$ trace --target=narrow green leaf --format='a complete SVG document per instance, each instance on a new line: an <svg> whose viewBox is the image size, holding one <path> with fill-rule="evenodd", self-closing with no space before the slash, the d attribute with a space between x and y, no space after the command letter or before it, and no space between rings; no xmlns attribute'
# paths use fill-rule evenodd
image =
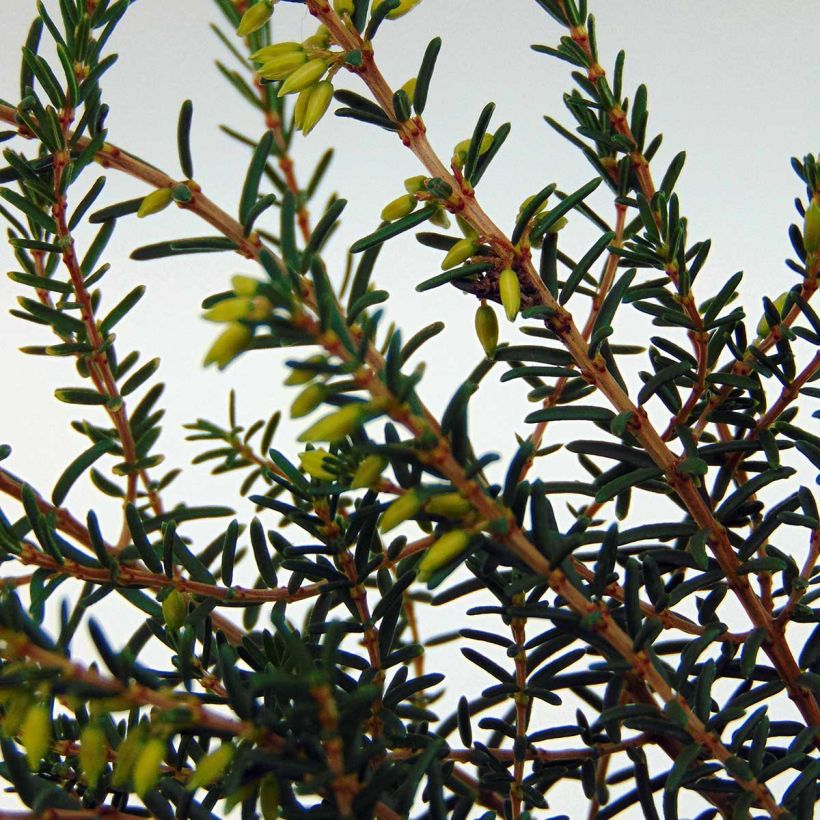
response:
<svg viewBox="0 0 820 820"><path fill-rule="evenodd" d="M267 160L270 155L273 142L273 135L271 131L267 130L257 145L248 168L240 200L239 211L239 221L244 224L259 195L259 187Z"/></svg>
<svg viewBox="0 0 820 820"><path fill-rule="evenodd" d="M420 116L422 115L426 106L430 84L438 55L441 47L442 42L440 37L435 37L427 46L417 77L413 100L413 104L416 114Z"/></svg>
<svg viewBox="0 0 820 820"><path fill-rule="evenodd" d="M139 261L144 261L189 254L231 251L237 250L238 246L230 239L220 236L208 236L166 241L144 246L133 251L130 258Z"/></svg>
<svg viewBox="0 0 820 820"><path fill-rule="evenodd" d="M103 336L107 336L118 322L137 304L144 294L146 289L144 285L139 285L127 294L109 313L100 323L100 330Z"/></svg>
<svg viewBox="0 0 820 820"><path fill-rule="evenodd" d="M359 253L377 245L418 225L430 218L438 209L436 205L428 205L428 206L401 219L383 225L378 230L354 243L350 249L352 253Z"/></svg>
<svg viewBox="0 0 820 820"><path fill-rule="evenodd" d="M76 481L91 465L115 446L115 442L111 438L96 443L78 456L68 465L59 478L52 493L52 501L55 506L61 506L71 488Z"/></svg>
<svg viewBox="0 0 820 820"><path fill-rule="evenodd" d="M649 480L660 478L663 474L661 470L655 467L638 468L605 484L598 489L595 496L596 503L603 503L609 500L628 488L638 485Z"/></svg>
<svg viewBox="0 0 820 820"><path fill-rule="evenodd" d="M567 213L596 189L602 181L599 176L592 180L565 198L547 214L536 222L530 235L532 240L536 241L542 236Z"/></svg>
<svg viewBox="0 0 820 820"><path fill-rule="evenodd" d="M531 413L525 418L525 422L530 423L558 421L571 421L578 420L609 423L614 417L614 413L610 408L591 406L574 406L570 405L545 408Z"/></svg>
<svg viewBox="0 0 820 820"><path fill-rule="evenodd" d="M193 112L193 104L191 100L185 100L182 104L179 115L177 136L178 144L178 152L183 176L187 179L193 179L194 173L190 141L190 135Z"/></svg>

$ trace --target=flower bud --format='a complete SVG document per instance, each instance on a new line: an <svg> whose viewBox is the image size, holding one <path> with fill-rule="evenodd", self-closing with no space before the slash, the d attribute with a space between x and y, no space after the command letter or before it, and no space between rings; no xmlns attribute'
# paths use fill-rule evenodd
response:
<svg viewBox="0 0 820 820"><path fill-rule="evenodd" d="M336 474L331 472L325 468L325 460L331 457L328 451L320 448L320 449L309 450L299 454L300 463L304 471L309 475L317 480L332 481L337 478Z"/></svg>
<svg viewBox="0 0 820 820"><path fill-rule="evenodd" d="M470 542L470 534L463 530L453 530L445 534L434 543L427 551L418 565L417 580L424 582L428 581L433 573L450 563L466 551Z"/></svg>
<svg viewBox="0 0 820 820"><path fill-rule="evenodd" d="M762 338L767 336L770 331L770 327L765 311L757 326L757 335ZM783 309L789 293L788 291L781 293L773 302L782 318Z"/></svg>
<svg viewBox="0 0 820 820"><path fill-rule="evenodd" d="M334 0L333 7L336 14L341 15L345 14L352 15L355 9L355 5L354 0Z"/></svg>
<svg viewBox="0 0 820 820"><path fill-rule="evenodd" d="M291 386L304 384L310 381L317 375L316 371L309 369L301 369L295 368L285 380L283 384ZM320 355L313 355L307 361L314 363L324 362L324 356Z"/></svg>
<svg viewBox="0 0 820 820"><path fill-rule="evenodd" d="M41 760L48 750L51 742L52 734L51 712L42 704L34 704L27 711L20 729L20 738L25 749L26 759L30 770L36 770Z"/></svg>
<svg viewBox="0 0 820 820"><path fill-rule="evenodd" d="M391 11L387 15L387 19L393 20L402 17L414 9L422 0L400 0L398 7ZM374 0L372 10L374 13L384 0Z"/></svg>
<svg viewBox="0 0 820 820"><path fill-rule="evenodd" d="M298 51L292 51L283 53L265 62L258 71L259 76L266 80L275 81L280 81L285 79L298 69L306 64L308 60L307 56L303 50Z"/></svg>
<svg viewBox="0 0 820 820"><path fill-rule="evenodd" d="M381 474L388 464L387 459L374 454L366 457L358 466L354 473L349 486L353 489L367 488L373 486L380 478Z"/></svg>
<svg viewBox="0 0 820 820"><path fill-rule="evenodd" d="M256 295L259 284L258 280L252 277L238 274L232 277L231 281L234 293L238 296L245 297L252 297Z"/></svg>
<svg viewBox="0 0 820 820"><path fill-rule="evenodd" d="M253 332L247 325L237 322L230 322L207 352L204 362L205 366L215 362L220 369L224 369L228 363L245 351L253 336Z"/></svg>
<svg viewBox="0 0 820 820"><path fill-rule="evenodd" d="M401 86L401 90L404 90L411 102L413 101L417 83L417 77L412 77Z"/></svg>
<svg viewBox="0 0 820 820"><path fill-rule="evenodd" d="M304 135L307 136L323 117L327 110L333 97L334 87L330 81L325 80L318 83L310 89L310 94L307 101L302 124L301 129Z"/></svg>
<svg viewBox="0 0 820 820"><path fill-rule="evenodd" d="M524 211L534 199L536 195L531 195L524 200L521 204L518 212L520 216ZM539 214L543 212L547 205L548 199L545 199L539 206L533 215Z"/></svg>
<svg viewBox="0 0 820 820"><path fill-rule="evenodd" d="M253 306L253 300L248 297L235 297L223 299L203 314L203 318L208 321L217 322L230 322L248 318Z"/></svg>
<svg viewBox="0 0 820 820"><path fill-rule="evenodd" d="M265 25L271 17L273 13L273 4L277 0L260 0L257 3L251 6L246 10L241 19L236 31L237 35L244 38L257 31Z"/></svg>
<svg viewBox="0 0 820 820"><path fill-rule="evenodd" d="M274 775L269 774L262 779L259 789L259 808L262 814L263 820L278 820L280 813L279 811L281 798L279 783Z"/></svg>
<svg viewBox="0 0 820 820"><path fill-rule="evenodd" d="M160 773L160 768L167 751L165 741L158 738L150 738L139 751L134 762L132 774L132 780L135 793L141 798L157 783Z"/></svg>
<svg viewBox="0 0 820 820"><path fill-rule="evenodd" d="M407 216L414 211L417 205L417 200L412 194L405 194L395 199L386 205L381 212L381 217L383 221L391 222Z"/></svg>
<svg viewBox="0 0 820 820"><path fill-rule="evenodd" d="M187 790L193 791L197 788L210 785L223 775L229 766L235 754L235 747L230 743L223 743L219 748L201 758L186 785Z"/></svg>
<svg viewBox="0 0 820 820"><path fill-rule="evenodd" d="M424 175L418 175L405 179L404 186L408 193L414 194L424 190L424 183L429 178Z"/></svg>
<svg viewBox="0 0 820 820"><path fill-rule="evenodd" d="M274 44L268 45L251 54L251 58L254 62L263 63L287 53L302 51L303 47L301 43L295 42L283 42Z"/></svg>
<svg viewBox="0 0 820 820"><path fill-rule="evenodd" d="M330 32L325 25L320 25L317 29L315 33L303 41L303 46L307 48L326 49L330 46L331 38Z"/></svg>
<svg viewBox="0 0 820 820"><path fill-rule="evenodd" d="M382 533L388 532L403 522L417 515L421 508L422 501L414 490L410 490L394 501L385 511L382 517L379 528Z"/></svg>
<svg viewBox="0 0 820 820"><path fill-rule="evenodd" d="M445 230L450 227L450 220L447 212L443 207L439 207L429 219L430 223Z"/></svg>
<svg viewBox="0 0 820 820"><path fill-rule="evenodd" d="M493 309L488 304L484 303L478 307L475 317L475 329L479 340L486 354L487 358L492 359L497 346L499 334L499 328L497 318Z"/></svg>
<svg viewBox="0 0 820 820"><path fill-rule="evenodd" d="M301 442L321 441L335 442L355 432L362 424L366 411L364 406L360 403L351 403L320 419L297 438Z"/></svg>
<svg viewBox="0 0 820 820"><path fill-rule="evenodd" d="M313 89L309 87L298 94L293 110L293 119L295 129L301 131L303 127L308 104Z"/></svg>
<svg viewBox="0 0 820 820"><path fill-rule="evenodd" d="M291 418L298 418L304 417L310 413L323 402L326 396L326 390L322 384L311 384L302 391L293 402L291 406Z"/></svg>
<svg viewBox="0 0 820 820"><path fill-rule="evenodd" d="M13 689L2 693L3 717L0 725L4 734L9 737L17 735L33 701L31 691L20 689Z"/></svg>
<svg viewBox="0 0 820 820"><path fill-rule="evenodd" d="M459 518L471 512L473 508L469 501L458 493L447 493L434 495L428 500L424 506L425 511L431 514L448 517Z"/></svg>
<svg viewBox="0 0 820 820"><path fill-rule="evenodd" d="M459 215L455 215L456 222L464 237L476 239L478 236L478 232L469 222Z"/></svg>
<svg viewBox="0 0 820 820"><path fill-rule="evenodd" d="M520 308L521 297L519 280L516 272L508 268L503 270L499 277L499 289L501 300L505 310L506 315L509 321L514 321Z"/></svg>
<svg viewBox="0 0 820 820"><path fill-rule="evenodd" d="M122 788L128 783L137 758L142 748L144 739L144 731L141 725L129 732L128 736L120 743L116 750L116 759L111 778L111 786L117 788Z"/></svg>
<svg viewBox="0 0 820 820"><path fill-rule="evenodd" d="M471 139L464 139L455 146L451 162L453 166L460 169L463 168L468 156L471 143ZM493 140L493 134L485 133L482 138L478 153L479 156L483 155L492 146Z"/></svg>
<svg viewBox="0 0 820 820"><path fill-rule="evenodd" d="M814 198L806 211L804 227L803 242L806 253L811 254L817 253L820 249L820 205Z"/></svg>
<svg viewBox="0 0 820 820"><path fill-rule="evenodd" d="M465 262L477 252L478 245L474 237L467 237L455 243L447 253L441 265L442 270L447 270L459 266Z"/></svg>
<svg viewBox="0 0 820 820"><path fill-rule="evenodd" d="M87 725L83 730L80 737L79 762L88 784L91 789L95 788L105 768L107 760L107 748L105 732L96 725Z"/></svg>
<svg viewBox="0 0 820 820"><path fill-rule="evenodd" d="M175 588L165 597L161 604L163 616L166 626L173 630L179 630L184 625L187 614L187 602L183 594Z"/></svg>
<svg viewBox="0 0 820 820"><path fill-rule="evenodd" d="M162 211L171 204L173 197L171 188L160 188L148 194L143 200L137 212L137 216L141 218L158 213Z"/></svg>
<svg viewBox="0 0 820 820"><path fill-rule="evenodd" d="M309 61L288 75L287 79L283 83L278 93L279 97L289 94L299 92L319 81L323 77L327 70L328 66L325 60L320 58L316 58Z"/></svg>

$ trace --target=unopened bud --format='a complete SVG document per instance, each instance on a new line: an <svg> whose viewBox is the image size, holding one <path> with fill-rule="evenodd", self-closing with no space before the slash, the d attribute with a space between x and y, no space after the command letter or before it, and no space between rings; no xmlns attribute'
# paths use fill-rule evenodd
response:
<svg viewBox="0 0 820 820"><path fill-rule="evenodd" d="M770 326L765 311L757 326L757 333L759 337L766 337L770 331ZM783 293L775 299L773 303L781 317L782 317L786 300L789 294L789 291Z"/></svg>
<svg viewBox="0 0 820 820"><path fill-rule="evenodd" d="M471 237L467 237L455 243L447 253L441 265L442 270L447 270L458 266L465 262L476 253L478 246L476 240Z"/></svg>
<svg viewBox="0 0 820 820"><path fill-rule="evenodd" d="M519 280L517 273L508 267L500 274L498 283L501 300L507 317L509 321L514 321L520 308L521 297Z"/></svg>
<svg viewBox="0 0 820 820"><path fill-rule="evenodd" d="M407 81L401 86L401 90L405 91L411 101L413 101L417 83L417 78L413 77Z"/></svg>
<svg viewBox="0 0 820 820"><path fill-rule="evenodd" d="M111 785L116 788L122 788L128 783L137 758L142 748L144 740L144 731L142 727L137 725L119 745L116 750L117 754L111 778Z"/></svg>
<svg viewBox="0 0 820 820"><path fill-rule="evenodd" d="M475 319L475 327L478 338L488 358L492 359L498 343L499 331L498 321L495 312L488 304L485 303L480 305L476 312Z"/></svg>
<svg viewBox="0 0 820 820"><path fill-rule="evenodd" d="M334 87L330 81L325 80L318 83L309 89L310 93L306 105L301 129L306 137L322 118L326 112L333 97Z"/></svg>
<svg viewBox="0 0 820 820"><path fill-rule="evenodd" d="M138 753L133 766L132 781L135 793L142 798L157 783L160 773L160 768L167 751L165 741L158 738L150 738L142 747Z"/></svg>
<svg viewBox="0 0 820 820"><path fill-rule="evenodd" d="M424 582L428 581L433 573L450 563L466 551L470 542L470 534L463 530L454 530L445 534L434 543L427 551L418 565L417 580Z"/></svg>
<svg viewBox="0 0 820 820"><path fill-rule="evenodd" d="M262 779L259 789L259 808L262 814L263 820L278 820L280 814L279 810L280 806L281 798L279 783L274 775L269 774Z"/></svg>
<svg viewBox="0 0 820 820"><path fill-rule="evenodd" d="M334 0L333 7L336 14L341 15L345 14L352 15L355 9L355 5L354 0Z"/></svg>
<svg viewBox="0 0 820 820"><path fill-rule="evenodd" d="M41 760L49 748L52 736L52 725L50 712L43 704L34 704L27 711L20 730L20 738L25 750L26 759L30 770L36 770Z"/></svg>
<svg viewBox="0 0 820 820"><path fill-rule="evenodd" d="M320 449L309 450L299 454L300 463L305 472L312 477L319 480L332 481L337 477L335 473L329 471L325 466L325 460L331 458L328 450Z"/></svg>
<svg viewBox="0 0 820 820"><path fill-rule="evenodd" d="M432 496L424 505L425 511L431 514L448 517L459 518L471 512L473 508L469 501L458 493L445 493Z"/></svg>
<svg viewBox="0 0 820 820"><path fill-rule="evenodd" d="M418 175L405 179L404 186L408 193L414 194L424 190L424 183L429 178L424 175Z"/></svg>
<svg viewBox="0 0 820 820"><path fill-rule="evenodd" d="M303 442L322 441L335 442L355 432L362 424L366 411L363 405L359 403L353 403L345 406L319 420L299 436L298 440Z"/></svg>
<svg viewBox="0 0 820 820"><path fill-rule="evenodd" d="M200 759L193 773L185 786L189 791L193 791L197 788L211 785L225 773L235 754L235 747L230 743L223 743L220 747Z"/></svg>
<svg viewBox="0 0 820 820"><path fill-rule="evenodd" d="M13 736L17 735L33 701L31 691L20 689L1 691L3 711L3 716L1 724L3 733L8 736Z"/></svg>
<svg viewBox="0 0 820 820"><path fill-rule="evenodd" d="M246 10L241 19L236 31L237 35L244 38L257 31L263 27L271 17L273 13L273 4L277 0L261 0Z"/></svg>
<svg viewBox="0 0 820 820"><path fill-rule="evenodd" d="M320 25L315 33L303 41L303 46L307 48L326 49L329 47L331 39L330 32L325 25Z"/></svg>
<svg viewBox="0 0 820 820"><path fill-rule="evenodd" d="M806 211L804 227L803 242L806 253L811 254L817 253L820 249L820 205L814 198Z"/></svg>
<svg viewBox="0 0 820 820"><path fill-rule="evenodd" d="M107 760L107 748L105 732L96 725L88 725L83 730L80 737L80 747L78 756L80 765L84 773L88 785L91 789L95 788L105 768Z"/></svg>
<svg viewBox="0 0 820 820"><path fill-rule="evenodd" d="M287 53L302 51L303 49L302 44L297 42L283 42L265 46L252 54L251 58L254 62L263 63Z"/></svg>
<svg viewBox="0 0 820 820"><path fill-rule="evenodd" d="M450 226L450 220L447 212L443 207L439 207L429 219L430 223L443 229L448 229Z"/></svg>
<svg viewBox="0 0 820 820"><path fill-rule="evenodd" d="M534 199L536 195L531 195L524 200L521 204L519 208L519 216L527 208ZM542 213L546 207L548 200L549 199L545 199L539 206L536 210L534 215Z"/></svg>
<svg viewBox="0 0 820 820"><path fill-rule="evenodd" d="M385 511L382 517L379 528L381 532L388 532L403 522L417 515L421 508L422 502L416 491L410 490L394 501Z"/></svg>
<svg viewBox="0 0 820 820"><path fill-rule="evenodd" d="M289 51L278 55L268 60L262 65L258 71L259 76L266 80L275 81L280 81L285 79L298 69L306 64L308 60L307 56L304 51L300 49L299 51Z"/></svg>
<svg viewBox="0 0 820 820"><path fill-rule="evenodd" d="M471 139L464 139L455 146L451 162L453 166L460 169L463 168L468 156L471 143ZM482 138L478 152L479 156L483 155L492 146L493 140L493 134L485 133Z"/></svg>
<svg viewBox="0 0 820 820"><path fill-rule="evenodd" d="M224 299L205 312L202 317L208 321L217 322L230 322L245 319L249 316L253 306L253 300L249 297L235 297Z"/></svg>
<svg viewBox="0 0 820 820"><path fill-rule="evenodd" d="M400 0L398 7L394 9L387 14L387 19L394 20L399 18L405 15L414 9L422 0ZM382 4L383 0L374 0L373 7L373 12Z"/></svg>
<svg viewBox="0 0 820 820"><path fill-rule="evenodd" d="M252 297L256 295L259 284L257 279L247 276L238 274L231 277L231 282L235 295L242 297Z"/></svg>
<svg viewBox="0 0 820 820"><path fill-rule="evenodd" d="M137 212L137 217L142 218L161 212L170 205L173 199L172 189L168 188L160 188L148 194L143 200Z"/></svg>
<svg viewBox="0 0 820 820"><path fill-rule="evenodd" d="M289 376L285 379L284 384L291 386L304 384L310 381L317 375L315 370L309 369L301 369L297 368L292 370ZM308 361L314 363L319 363L324 361L324 357L320 355L316 355L309 358Z"/></svg>
<svg viewBox="0 0 820 820"><path fill-rule="evenodd" d="M245 351L253 336L252 330L245 324L238 322L231 322L219 336L206 354L204 362L205 366L215 362L220 369L224 369L228 363Z"/></svg>
<svg viewBox="0 0 820 820"><path fill-rule="evenodd" d="M183 594L175 588L165 597L161 604L164 622L170 629L179 630L184 625L187 614L187 603Z"/></svg>
<svg viewBox="0 0 820 820"><path fill-rule="evenodd" d="M322 384L311 384L302 391L293 402L291 406L291 418L298 418L304 417L310 413L323 402L326 396L326 390Z"/></svg>
<svg viewBox="0 0 820 820"><path fill-rule="evenodd" d="M465 238L478 238L478 231L460 215L455 215L456 222Z"/></svg>
<svg viewBox="0 0 820 820"><path fill-rule="evenodd" d="M350 489L357 489L370 487L376 483L380 478L381 474L388 464L387 459L377 455L369 455L358 466L351 480L350 485Z"/></svg>
<svg viewBox="0 0 820 820"><path fill-rule="evenodd" d="M381 217L383 221L391 222L407 216L414 211L417 205L417 200L412 194L405 194L393 200L384 207L381 213Z"/></svg>
<svg viewBox="0 0 820 820"><path fill-rule="evenodd" d="M318 58L309 61L291 73L283 83L278 93L279 97L289 94L299 92L319 81L323 77L327 70L328 66L324 59Z"/></svg>

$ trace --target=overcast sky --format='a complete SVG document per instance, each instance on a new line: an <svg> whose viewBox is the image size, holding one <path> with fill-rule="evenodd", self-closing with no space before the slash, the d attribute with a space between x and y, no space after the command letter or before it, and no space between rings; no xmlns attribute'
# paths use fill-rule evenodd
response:
<svg viewBox="0 0 820 820"><path fill-rule="evenodd" d="M625 87L630 98L639 82L649 85L649 134L664 132L664 144L653 165L658 179L675 153L685 148L689 157L678 187L691 238L713 238L710 262L696 286L700 300L714 294L728 275L744 269L743 303L756 322L763 293L773 298L797 281L782 261L790 252L786 229L795 218L792 200L803 192L788 159L820 147L815 6L793 0L741 0L625 1L589 4L596 15L601 62L610 72L617 50L626 49ZM479 111L489 99L498 103L495 123L512 122L512 135L478 189L480 202L501 227L511 230L520 201L553 180L563 189L577 188L594 175L584 158L543 123L544 113L570 124L561 95L571 88L568 65L530 51L530 43L555 44L561 31L533 0L425 0L409 17L384 25L376 43L376 58L394 88L416 73L427 40L441 34L443 46L425 117L432 144L445 159L456 142L470 135ZM232 273L254 273L247 261L224 254L138 264L127 257L136 244L209 232L192 216L172 210L144 222L123 219L105 257L113 266L105 285L105 304L111 306L138 282L148 284L148 295L117 331L120 356L139 345L144 360L161 355L167 414L160 450L168 456L163 468L186 467L167 501L229 503L245 521L253 507L236 496L237 475L212 483L203 467L188 466L197 446L184 442L181 425L202 415L224 422L229 388L237 389L241 420L247 423L291 402L293 390L282 387L284 355L266 352L246 356L226 371L203 370L200 362L216 331L198 317L202 298L227 286ZM231 60L207 25L219 18L215 6L205 0L138 0L110 44L121 56L104 81L110 141L175 174L180 174L174 141L179 104L188 97L194 102L193 148L196 178L208 195L230 212L235 212L249 154L217 129L220 122L258 138L264 123L217 74L213 58ZM86 441L66 426L78 414L53 400L54 387L80 384L68 361L33 359L16 351L20 345L48 343L46 331L8 315L0 312L0 365L5 391L0 406L0 439L15 449L4 465L48 495L66 460L82 450ZM298 178L305 182L328 143L337 145L337 158L311 211L316 218L333 190L351 202L326 257L338 283L347 245L376 227L382 205L403 192L402 180L423 170L391 134L329 114L307 139L297 137L294 152ZM420 356L429 363L421 397L437 412L481 357L473 331L474 300L451 289L416 295L414 285L439 270L440 254L420 246L408 235L385 248L374 280L393 294L387 311L409 335L436 318L447 321L447 330ZM481 448L509 454L529 409L523 389L489 382L473 401L472 427ZM34 12L34 0L5 0L0 38L0 97L16 102L19 50ZM276 10L277 39L302 39L314 32L314 22L301 6L281 3ZM562 247L576 258L596 236L575 218L562 236ZM112 176L100 202L108 204L148 192L140 183ZM638 342L657 332L633 312L615 339ZM96 497L85 483L73 489L68 504L81 519ZM0 303L11 308L22 287L0 278ZM288 438L305 424L284 422L276 441L288 453L296 452ZM574 467L560 456L542 467L545 476ZM475 683L476 676L452 660L454 681ZM611 198L602 189L594 203L608 219L612 213ZM16 267L12 255L2 246L0 259L7 270ZM115 509L102 507L102 520L113 528ZM573 433L563 428L549 433L547 444ZM341 86L362 91L355 77L343 77ZM582 318L587 305L569 305ZM502 338L515 337L502 325Z"/></svg>

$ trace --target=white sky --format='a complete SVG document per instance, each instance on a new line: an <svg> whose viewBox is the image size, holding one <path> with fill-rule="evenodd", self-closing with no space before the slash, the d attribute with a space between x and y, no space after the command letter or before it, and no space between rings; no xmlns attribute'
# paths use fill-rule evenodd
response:
<svg viewBox="0 0 820 820"><path fill-rule="evenodd" d="M816 29L809 4L788 0L774 3L755 1L594 2L602 64L610 70L618 48L627 50L625 87L631 97L639 81L649 85L650 135L662 131L667 137L653 166L658 179L676 152L686 148L689 159L677 188L690 228L690 240L711 236L714 249L695 289L700 300L712 295L731 272L744 269L743 302L756 323L763 293L773 298L797 281L782 261L791 252L786 228L796 218L791 200L802 192L788 159L819 148L820 108L817 104ZM446 159L454 144L469 135L479 111L489 99L497 102L495 125L511 120L513 133L479 188L479 199L498 224L510 231L520 202L553 179L563 189L577 188L594 175L584 159L542 122L544 113L570 124L560 97L570 87L569 66L528 50L531 43L556 44L559 27L531 0L426 0L412 15L381 28L375 56L394 88L416 73L426 41L438 33L444 42L425 117L432 143ZM204 467L188 465L200 448L185 441L181 425L200 416L224 422L229 388L237 389L241 419L248 423L290 403L295 392L282 386L284 354L256 352L222 373L200 367L215 330L198 317L201 298L228 286L230 274L253 271L245 260L222 254L140 264L127 259L132 247L161 239L210 232L196 217L171 210L149 221L122 220L105 258L113 267L105 282L105 304L111 306L139 281L148 285L147 297L117 330L120 357L139 344L145 361L159 354L167 414L159 450L168 456L163 468L186 467L166 500L231 504L246 521L253 506L237 497L238 475L211 481ZM140 0L128 14L111 44L121 58L105 79L110 141L178 175L175 133L179 105L186 97L194 101L193 149L196 178L208 195L234 213L249 154L217 129L220 122L257 137L264 131L260 119L218 75L212 59L232 60L207 26L219 16L211 2ZM81 383L69 362L28 358L16 350L20 345L48 343L46 331L15 318L0 312L4 398L0 403L0 441L13 445L14 453L3 465L48 494L66 462L87 445L66 425L80 414L53 400L53 388ZM315 219L332 190L351 201L326 257L338 283L346 246L378 225L380 207L401 193L403 178L422 172L413 157L387 132L329 115L307 139L297 138L293 152L299 179L305 182L328 143L337 145L337 158L311 211ZM439 270L440 254L417 244L409 235L386 246L374 279L393 294L387 309L408 336L432 320L447 320L447 330L417 357L429 363L420 394L437 413L481 356L472 328L475 303L453 289L417 295L413 285ZM515 433L527 434L525 390L489 381L472 402L474 437L482 449L511 453ZM33 0L5 0L0 47L0 97L16 101L19 49L35 9ZM276 12L279 39L304 39L316 27L301 7L282 2ZM453 692L481 681L450 647L432 658L430 668L449 671ZM633 311L615 334L618 342L643 341L658 331ZM108 204L148 192L140 183L112 176L99 204ZM562 236L562 247L576 259L595 235L576 218ZM74 487L67 504L80 519L97 499L88 482ZM539 465L546 478L577 470L572 460L560 456ZM10 308L23 289L4 277L0 281L0 302ZM283 422L275 442L293 456L289 438L305 424ZM547 443L595 431L570 426L549 431ZM594 203L608 219L612 213L610 196L601 188ZM554 810L581 817L560 804L573 790L555 789ZM114 532L115 509L99 508L104 525ZM442 612L434 612L427 633L439 632ZM0 248L4 268L17 266L7 248ZM587 305L573 302L569 307L583 318ZM208 528L189 528L206 543ZM362 92L355 77L340 85ZM805 551L802 543L794 550L799 564ZM514 338L502 322L502 338Z"/></svg>

